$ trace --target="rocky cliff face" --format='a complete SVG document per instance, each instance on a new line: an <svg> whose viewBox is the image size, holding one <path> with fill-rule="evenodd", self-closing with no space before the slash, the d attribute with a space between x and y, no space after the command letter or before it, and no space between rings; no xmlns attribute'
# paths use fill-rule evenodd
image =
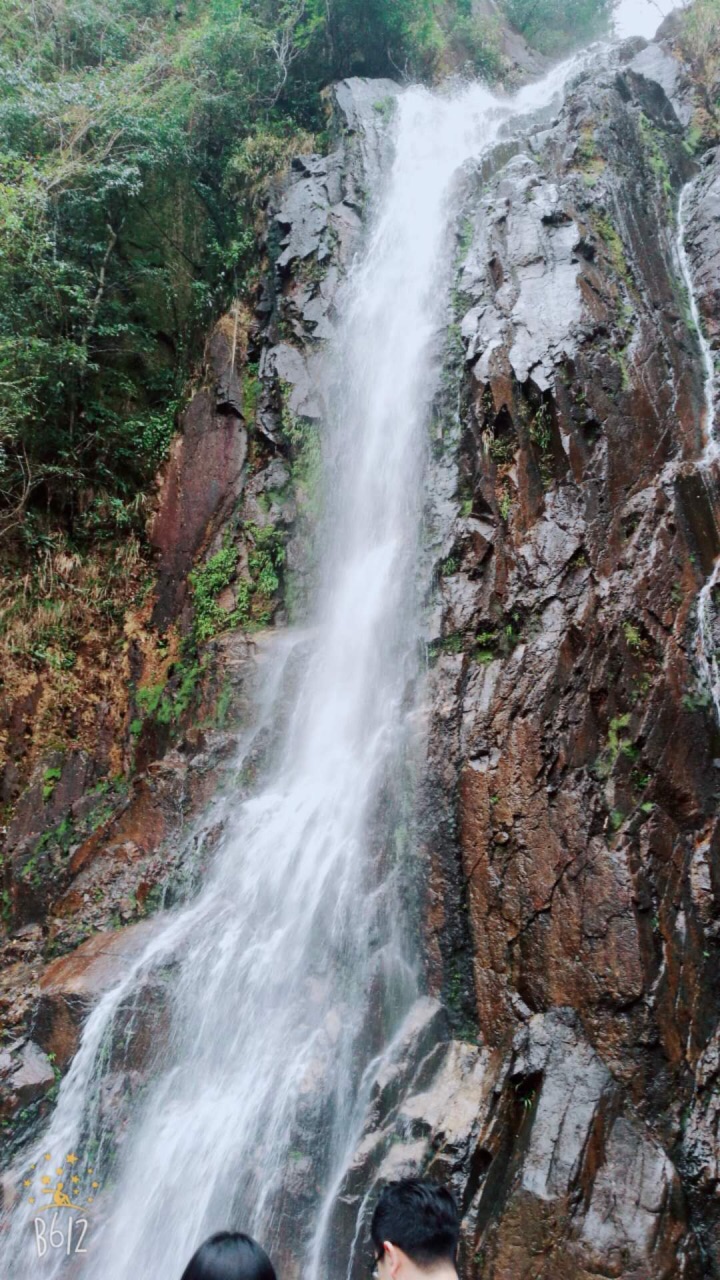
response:
<svg viewBox="0 0 720 1280"><path fill-rule="evenodd" d="M675 211L679 190L695 171L683 140L693 111L692 90L670 30L658 46L628 48L571 87L559 118L541 127L489 181L469 177L457 283L457 314L465 363L458 489L460 507L441 568L443 619L433 674L433 755L438 783L454 801L457 838L436 845L434 901L448 880L463 887L461 920L433 922L437 953L457 967L463 927L480 1040L491 1052L491 1140L473 1134L469 1168L484 1167L465 1184L470 1249L481 1276L717 1275L715 1061L717 1031L718 729L708 691L698 685L696 600L718 553L717 472L704 461L702 367L677 266ZM690 196L687 243L707 330L717 344L717 192L720 152L709 150Z"/></svg>
<svg viewBox="0 0 720 1280"><path fill-rule="evenodd" d="M423 939L430 995L414 1009L395 1058L373 1089L363 1138L340 1194L333 1231L333 1266L346 1257L379 1179L421 1169L452 1181L463 1204L465 1273L493 1280L614 1276L634 1280L720 1275L718 1156L720 845L716 820L720 734L696 655L697 597L719 554L717 468L705 465L703 368L678 265L676 213L679 190L697 174L687 201L687 246L705 329L716 349L720 343L720 147L693 157L686 143L698 96L671 26L657 44L633 43L578 75L557 115L498 148L490 164L463 177L445 377L435 412L433 483L439 502L435 608L429 627L429 756L421 809L427 887ZM336 88L337 145L327 157L300 156L278 198L266 249L272 262L256 317L227 319L208 346L208 380L189 408L166 474L153 534L159 557L158 589L132 641L135 665L171 708L140 723L136 774L128 791L88 801L96 774L63 764L50 789L44 761L10 831L12 917L5 953L3 1012L9 1041L0 1058L10 1135L50 1104L57 1069L70 1061L82 1018L146 923L122 933L96 932L147 913L209 854L225 819L220 805L186 838L187 823L205 809L223 779L235 787L225 713L241 715L262 637L230 632L210 644L191 718L184 713L178 636L192 626L191 567L232 546L236 560L214 605L237 618L246 581L259 619L282 621L302 600L312 576L311 519L323 390L315 356L330 330L388 136L393 83L352 81ZM264 541L258 530L280 531L284 545L284 599L261 600L251 565ZM152 627L171 637L169 655L149 658ZM67 849L56 831L70 815L76 833ZM298 1176L287 1189L289 1208L304 1203Z"/></svg>
<svg viewBox="0 0 720 1280"><path fill-rule="evenodd" d="M418 1006L390 1079L378 1081L363 1139L341 1195L336 1224L337 1266L349 1241L343 1223L369 1213L372 1185L417 1168L453 1181L464 1208L466 1273L486 1277L696 1277L720 1274L717 1204L717 1058L718 726L697 653L697 599L719 553L717 472L705 433L703 368L678 262L676 212L679 192L688 180L686 242L705 330L717 350L719 150L708 149L694 164L684 139L695 109L691 78L677 55L672 24L658 45L627 47L572 84L561 112L466 178L447 369L458 380L437 405L441 467L456 468L455 519L447 530L438 571L443 613L430 647L430 787L424 827L430 874L426 911L426 952L432 989L443 998L453 1028L427 1036L440 1007Z"/></svg>

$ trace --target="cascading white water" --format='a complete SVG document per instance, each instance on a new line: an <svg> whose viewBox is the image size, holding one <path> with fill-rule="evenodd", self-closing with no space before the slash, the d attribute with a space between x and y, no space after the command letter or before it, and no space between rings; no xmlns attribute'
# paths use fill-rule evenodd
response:
<svg viewBox="0 0 720 1280"><path fill-rule="evenodd" d="M252 1231L271 1249L280 1233L282 1178L296 1155L309 1156L317 1225L294 1222L295 1255L315 1274L326 1198L352 1145L358 1091L369 1061L390 1044L417 986L399 892L392 830L407 784L413 685L418 675L419 602L423 585L417 582L427 418L438 375L432 341L443 321L450 262L450 204L453 176L466 159L483 155L508 119L550 104L577 63L573 60L510 100L476 85L451 98L412 88L399 95L395 123L395 158L363 260L349 283L345 318L326 356L331 407L325 429L327 515L315 636L279 755L254 797L240 804L199 896L161 920L145 951L91 1014L47 1132L12 1172L19 1175L44 1155L90 1150L100 1174L96 1227L90 1224L87 1259L44 1256L43 1274L122 1280L172 1280L207 1233L230 1225ZM146 1005L159 985L166 991L162 1037L149 1085L133 1102L127 1134L116 1134L103 1096L118 1013ZM31 1280L39 1274L29 1208L24 1199L12 1215L0 1254L3 1280ZM113 1168L109 1156L122 1136Z"/></svg>
<svg viewBox="0 0 720 1280"><path fill-rule="evenodd" d="M720 456L720 444L715 435L715 369L713 352L703 330L686 244L687 234L687 203L696 181L694 178L684 186L679 199L676 244L677 254L687 293L692 320L699 344L704 374L704 392L705 410L703 427L705 443L701 463L702 467L707 467Z"/></svg>
<svg viewBox="0 0 720 1280"><path fill-rule="evenodd" d="M699 343L704 373L704 447L699 463L702 472L707 474L720 457L720 443L716 436L716 377L713 351L703 331L692 272L686 248L687 230L687 202L697 179L693 179L683 187L679 202L676 246L683 279L686 287L692 319ZM715 562L712 572L698 595L697 606L697 626L695 636L695 648L701 685L712 698L717 718L720 724L720 671L717 642L714 636L715 608L713 594L720 580L720 556Z"/></svg>
<svg viewBox="0 0 720 1280"><path fill-rule="evenodd" d="M699 593L697 603L697 627L695 644L701 683L711 696L719 725L720 723L720 667L718 663L718 646L714 634L715 608L713 594L720 581L720 557L715 562L712 572Z"/></svg>

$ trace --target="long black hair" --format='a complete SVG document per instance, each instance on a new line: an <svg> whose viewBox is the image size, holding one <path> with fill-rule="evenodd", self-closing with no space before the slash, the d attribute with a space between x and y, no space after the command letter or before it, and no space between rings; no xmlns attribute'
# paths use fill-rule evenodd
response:
<svg viewBox="0 0 720 1280"><path fill-rule="evenodd" d="M243 1233L222 1231L208 1238L196 1251L184 1271L181 1280L277 1280L274 1268L267 1254L253 1238Z"/></svg>

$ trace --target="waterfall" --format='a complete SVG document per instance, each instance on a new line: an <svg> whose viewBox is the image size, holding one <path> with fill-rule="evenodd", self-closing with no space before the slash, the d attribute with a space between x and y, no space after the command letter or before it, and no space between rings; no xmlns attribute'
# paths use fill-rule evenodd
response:
<svg viewBox="0 0 720 1280"><path fill-rule="evenodd" d="M695 644L701 683L711 696L719 725L720 723L720 668L718 664L718 645L714 635L715 610L714 606L713 593L720 580L720 556L715 561L712 572L699 593L697 604L697 626Z"/></svg>
<svg viewBox="0 0 720 1280"><path fill-rule="evenodd" d="M687 202L697 179L691 179L683 188L679 199L676 244L677 254L684 283L686 288L692 320L699 344L704 375L704 400L705 404L704 427L705 444L701 464L705 468L718 458L720 451L720 445L715 436L715 369L713 352L703 330L691 268L686 248L687 228Z"/></svg>
<svg viewBox="0 0 720 1280"><path fill-rule="evenodd" d="M403 887L412 865L412 842L397 838L401 817L411 800L417 702L421 685L421 602L429 584L419 580L427 426L438 379L437 338L445 320L451 266L453 177L466 160L481 157L514 118L552 104L577 63L575 59L511 98L472 84L453 96L411 87L399 94L394 119L394 156L368 232L365 250L348 282L344 315L324 356L329 407L324 428L326 515L322 529L321 582L303 668L287 710L287 683L277 674L293 638L277 639L278 655L267 660L276 716L283 721L282 744L251 797L239 804L197 897L160 918L145 951L91 1013L46 1133L14 1166L17 1176L48 1154L92 1150L100 1181L88 1228L87 1259L44 1256L42 1274L122 1280L174 1280L204 1236L227 1226L251 1231L270 1249L290 1237L297 1266L313 1274L324 1207L353 1142L359 1098L420 987ZM151 1008L157 990L164 992L162 1031L148 1082L133 1099L126 1128L105 1105L115 1033L122 1010ZM0 1256L4 1280L31 1280L39 1273L29 1207L24 1198L11 1214ZM287 1174L294 1161L304 1170L309 1208L287 1227Z"/></svg>
<svg viewBox="0 0 720 1280"><path fill-rule="evenodd" d="M678 258L689 301L691 316L699 343L704 374L704 446L700 461L701 472L706 475L720 455L720 444L716 437L716 377L713 351L703 331L692 272L686 248L687 226L687 202L697 179L692 179L682 189L678 208L678 223L676 245ZM713 593L720 580L720 557L717 557L711 573L698 595L697 606L697 623L694 644L701 686L712 698L717 718L720 724L720 667L718 663L718 647L714 635L714 608Z"/></svg>

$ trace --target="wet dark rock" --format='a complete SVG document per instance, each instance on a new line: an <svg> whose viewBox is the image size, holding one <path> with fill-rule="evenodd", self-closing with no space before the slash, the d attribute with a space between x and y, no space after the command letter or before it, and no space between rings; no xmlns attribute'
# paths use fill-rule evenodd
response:
<svg viewBox="0 0 720 1280"><path fill-rule="evenodd" d="M55 1085L55 1075L51 1060L35 1042L29 1040L12 1043L0 1052L0 1115L10 1115L18 1106L24 1107L46 1094Z"/></svg>
<svg viewBox="0 0 720 1280"><path fill-rule="evenodd" d="M482 201L474 214L479 232L467 257L458 287L472 298L482 288L482 302L463 317L462 330L468 341L466 359L472 360L475 379L485 382L502 351L518 383L525 383L530 376L540 392L547 389L555 365L575 354L582 303L578 280L580 260L575 249L581 233L564 210L557 186L544 180L539 166L528 155L519 155L509 162L487 199ZM498 264L511 258L512 265L488 298L483 288L489 264Z"/></svg>
<svg viewBox="0 0 720 1280"><path fill-rule="evenodd" d="M341 1265L356 1240L367 1241L373 1204L381 1184L397 1176L431 1176L452 1186L464 1211L463 1270L482 1277L536 1276L541 1258L549 1269L538 1273L578 1280L604 1275L653 1280L676 1275L699 1276L696 1257L680 1246L687 1225L678 1176L669 1158L632 1111L623 1092L584 1036L575 1012L560 1008L526 1018L507 1056L501 1058L474 1044L443 1040L412 1066L404 1056L415 1043L411 1034L396 1054L395 1069L405 1088L384 1105L382 1087L373 1094L364 1131L342 1187L330 1231L330 1264ZM352 1277L363 1275L363 1249L356 1249Z"/></svg>
<svg viewBox="0 0 720 1280"><path fill-rule="evenodd" d="M323 407L318 395L317 378L314 371L311 357L307 357L295 347L286 343L282 343L272 348L265 354L260 370L260 375L277 381L281 386L286 385L289 389L286 406L293 415L316 419L322 417Z"/></svg>
<svg viewBox="0 0 720 1280"><path fill-rule="evenodd" d="M679 191L696 170L682 144L693 90L669 43L625 51L573 86L557 119L466 183L455 295L465 354L455 524L440 553L451 558L440 579L442 610L431 687L430 769L437 817L427 812L427 963L432 989L447 998L456 1037L467 1019L467 963L471 966L479 1042L490 1055L492 1110L481 1121L480 1145L465 1164L466 1260L479 1277L718 1276L716 1037L720 1008L712 980L718 923L717 724L696 678L694 601L720 549L718 476L702 469L703 371L679 276L674 219ZM710 153L688 201L688 247L708 332L713 336L720 279L714 152ZM461 974L462 1016L451 1007ZM462 870L452 858L458 840Z"/></svg>
<svg viewBox="0 0 720 1280"><path fill-rule="evenodd" d="M104 805L112 807L119 801L102 778L103 764L87 751L77 750L65 753L52 751L38 763L18 804L8 830L4 853L4 868L8 910L7 921L16 930L30 922L38 922L46 916L49 903L66 888L68 855L71 844L78 845L83 830L92 825L101 805L101 793L108 792Z"/></svg>
<svg viewBox="0 0 720 1280"><path fill-rule="evenodd" d="M375 1197L381 1184L396 1177L409 1176L431 1163L435 1176L451 1178L468 1157L470 1136L477 1127L483 1094L485 1057L477 1047L449 1041L446 1016L439 1002L424 999L411 1008L392 1055L375 1080L369 1097L364 1131L340 1189L328 1232L328 1264L333 1270L347 1264L354 1238L365 1240ZM364 1269L363 1253L357 1250L352 1276L361 1275Z"/></svg>
<svg viewBox="0 0 720 1280"><path fill-rule="evenodd" d="M628 70L658 85L672 106L681 124L686 128L690 125L693 116L694 106L692 98L692 91L687 71L669 49L660 43L650 43L631 59L627 65Z"/></svg>
<svg viewBox="0 0 720 1280"><path fill-rule="evenodd" d="M275 204L267 243L273 258L273 272L264 306L271 313L268 330L270 341L263 349L258 372L264 387L256 417L259 428L276 446L283 441L284 417L319 419L324 413L323 389L319 379L319 363L312 352L319 342L330 337L342 304L343 279L363 234L363 212L367 209L369 193L377 189L382 157L387 155L391 141L388 123L399 86L390 80L369 80L356 77L336 83L328 92L332 134L336 144L328 156L297 156Z"/></svg>

